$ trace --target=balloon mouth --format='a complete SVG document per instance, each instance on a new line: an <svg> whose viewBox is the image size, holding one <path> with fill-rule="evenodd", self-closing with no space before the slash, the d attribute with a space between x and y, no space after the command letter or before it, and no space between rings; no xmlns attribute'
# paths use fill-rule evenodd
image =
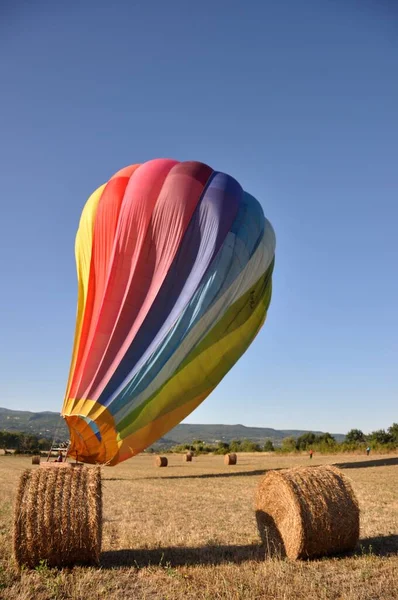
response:
<svg viewBox="0 0 398 600"><path fill-rule="evenodd" d="M107 425L101 427L92 419L84 415L79 414L75 415L65 415L64 417L70 432L70 445L68 455L78 461L91 464L113 464L117 457L118 451L118 447L116 441L116 432L114 427Z"/></svg>

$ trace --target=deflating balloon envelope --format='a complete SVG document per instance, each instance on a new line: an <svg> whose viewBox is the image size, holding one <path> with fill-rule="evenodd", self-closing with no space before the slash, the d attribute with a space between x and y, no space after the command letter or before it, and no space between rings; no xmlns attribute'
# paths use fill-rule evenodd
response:
<svg viewBox="0 0 398 600"><path fill-rule="evenodd" d="M133 456L152 444L191 413L211 392L247 349L264 323L270 302L276 236L258 201L242 189L236 180L201 163L158 159L122 169L90 196L83 210L76 238L76 255L78 282L78 303L74 344L69 377L62 412L70 431L71 443L70 454L83 462L116 464Z"/></svg>

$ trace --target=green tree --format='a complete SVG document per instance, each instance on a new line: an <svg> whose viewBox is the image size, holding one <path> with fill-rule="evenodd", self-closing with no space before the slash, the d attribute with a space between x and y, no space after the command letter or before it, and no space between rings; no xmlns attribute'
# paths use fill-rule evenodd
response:
<svg viewBox="0 0 398 600"><path fill-rule="evenodd" d="M18 432L14 432L2 431L1 436L0 447L4 449L14 449L19 450L21 445L21 441L23 434Z"/></svg>
<svg viewBox="0 0 398 600"><path fill-rule="evenodd" d="M295 450L296 450L296 442L295 438L291 437L287 437L282 440L282 451L287 452L291 452Z"/></svg>
<svg viewBox="0 0 398 600"><path fill-rule="evenodd" d="M398 423L393 423L388 429L388 433L391 437L391 441L398 443Z"/></svg>
<svg viewBox="0 0 398 600"><path fill-rule="evenodd" d="M51 446L51 441L45 438L40 438L38 442L38 447L40 451L45 451L50 450Z"/></svg>
<svg viewBox="0 0 398 600"><path fill-rule="evenodd" d="M316 442L323 445L332 446L336 445L336 439L328 432L325 433L318 436Z"/></svg>
<svg viewBox="0 0 398 600"><path fill-rule="evenodd" d="M231 452L237 452L241 451L241 448L242 444L240 440L232 440L230 444L230 448Z"/></svg>
<svg viewBox="0 0 398 600"><path fill-rule="evenodd" d="M200 453L204 451L204 442L200 440L194 440L191 447L191 450L196 452Z"/></svg>
<svg viewBox="0 0 398 600"><path fill-rule="evenodd" d="M361 430L357 429L351 429L347 434L345 440L346 442L351 443L362 443L366 441L364 433Z"/></svg>
<svg viewBox="0 0 398 600"><path fill-rule="evenodd" d="M229 443L220 441L218 443L218 448L223 449L229 450Z"/></svg>
<svg viewBox="0 0 398 600"><path fill-rule="evenodd" d="M264 445L264 451L267 452L271 452L275 450L273 443L271 440L266 440L266 441Z"/></svg>
<svg viewBox="0 0 398 600"><path fill-rule="evenodd" d="M261 446L260 448L259 444L249 440L244 440L241 445L241 451L246 452L260 452L261 450Z"/></svg>
<svg viewBox="0 0 398 600"><path fill-rule="evenodd" d="M217 447L215 451L216 454L227 454L230 450L229 444L225 442L220 442L222 441L218 442Z"/></svg>
<svg viewBox="0 0 398 600"><path fill-rule="evenodd" d="M375 443L383 445L393 441L392 435L388 432L387 433L384 429L380 429L373 432L368 436L368 440L373 443Z"/></svg>
<svg viewBox="0 0 398 600"><path fill-rule="evenodd" d="M296 448L299 450L305 450L316 443L317 439L317 437L313 432L309 432L304 434L298 438L296 444Z"/></svg>

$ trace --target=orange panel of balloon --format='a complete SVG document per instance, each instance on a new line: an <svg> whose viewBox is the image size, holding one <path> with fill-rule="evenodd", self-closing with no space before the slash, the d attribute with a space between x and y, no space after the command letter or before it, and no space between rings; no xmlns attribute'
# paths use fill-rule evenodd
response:
<svg viewBox="0 0 398 600"><path fill-rule="evenodd" d="M258 201L244 190L235 179L200 162L182 162L166 159L158 159L124 168L93 193L83 209L75 243L78 283L78 302L74 343L69 376L62 412L70 431L69 455L83 462L114 465L135 455L151 445L190 414L212 391L247 349L264 323L270 302L275 249L275 234Z"/></svg>

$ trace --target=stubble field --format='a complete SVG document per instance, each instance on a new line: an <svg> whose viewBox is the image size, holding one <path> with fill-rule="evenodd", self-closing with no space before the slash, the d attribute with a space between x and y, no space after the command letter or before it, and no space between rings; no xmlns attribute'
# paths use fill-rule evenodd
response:
<svg viewBox="0 0 398 600"><path fill-rule="evenodd" d="M398 456L315 456L311 464L338 464L351 479L361 507L361 538L355 553L348 556L301 562L267 559L257 531L253 502L256 487L266 470L310 464L307 456L277 456L262 454L239 454L237 466L224 466L223 456L199 456L190 463L183 463L180 455L170 455L168 468L155 468L153 456L142 455L116 467L103 469L104 521L101 563L99 568L49 569L43 564L33 571L16 569L12 556L12 533L13 505L19 476L24 469L31 468L31 459L0 455L0 598L5 600L84 599L123 599L246 600L391 600L398 599Z"/></svg>

